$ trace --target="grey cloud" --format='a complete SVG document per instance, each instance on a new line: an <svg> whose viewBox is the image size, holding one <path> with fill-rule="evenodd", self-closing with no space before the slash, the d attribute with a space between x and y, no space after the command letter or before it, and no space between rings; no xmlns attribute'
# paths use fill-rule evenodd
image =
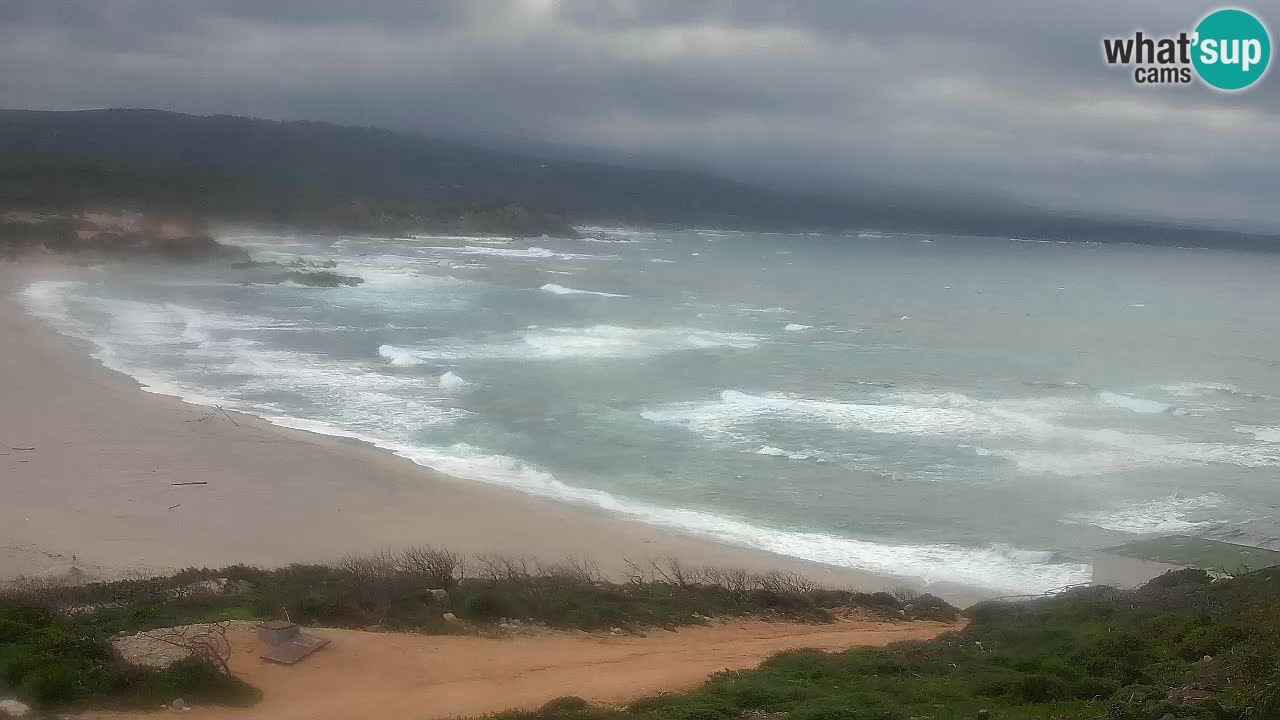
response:
<svg viewBox="0 0 1280 720"><path fill-rule="evenodd" d="M1142 29L1164 33L1186 28L1212 6L1187 0L1120 4L1101 0L1051 4L1009 0L860 3L837 0L649 0L555 0L424 2L105 0L95 3L28 0L0 5L0 105L30 107L138 106L375 124L431 134L514 138L654 156L774 185L835 187L859 192L882 185L961 197L983 195L1065 210L1279 228L1280 215L1269 190L1280 178L1271 160L1280 148L1280 79L1272 75L1246 94L1226 95L1200 87L1140 88L1101 61L1100 38Z"/></svg>

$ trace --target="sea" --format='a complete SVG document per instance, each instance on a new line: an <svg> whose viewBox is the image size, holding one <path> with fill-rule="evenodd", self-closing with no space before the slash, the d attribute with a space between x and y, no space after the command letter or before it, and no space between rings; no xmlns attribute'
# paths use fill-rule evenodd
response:
<svg viewBox="0 0 1280 720"><path fill-rule="evenodd" d="M355 287L314 287L247 267L222 264L100 267L76 281L38 281L18 293L27 310L85 344L102 364L136 378L149 391L255 414L280 425L364 440L459 478L578 504L676 531L812 561L934 582L971 584L1002 593L1036 593L1088 581L1093 550L1149 535L1182 534L1280 548L1280 255L1165 247L875 232L785 234L587 226L579 239L435 236L385 238L271 233L224 227L219 237L248 251L259 263L301 264L363 279Z"/></svg>

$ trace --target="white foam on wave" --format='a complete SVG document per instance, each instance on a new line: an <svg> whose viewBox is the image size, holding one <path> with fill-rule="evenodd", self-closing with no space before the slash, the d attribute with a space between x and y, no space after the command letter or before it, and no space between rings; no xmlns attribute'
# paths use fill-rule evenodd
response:
<svg viewBox="0 0 1280 720"><path fill-rule="evenodd" d="M421 364L425 360L418 358L412 350L394 345L383 344L378 347L378 355L389 361L393 366L400 367L406 367Z"/></svg>
<svg viewBox="0 0 1280 720"><path fill-rule="evenodd" d="M810 398L782 393L751 394L735 390L724 390L717 401L675 403L642 412L642 416L651 421L682 426L712 436L731 434L739 426L765 419L773 419L796 423L812 423L832 425L846 429L888 434L925 435L968 435L980 431L996 418L969 410L953 407L894 404L859 403Z"/></svg>
<svg viewBox="0 0 1280 720"><path fill-rule="evenodd" d="M681 427L712 440L757 444L768 437L761 434L768 423L823 426L842 432L857 432L954 441L957 447L973 447L980 456L1004 458L1028 473L1067 476L1079 476L1183 464L1221 464L1245 467L1280 467L1280 446L1273 444L1240 444L1188 441L1098 427L1076 427L1059 420L1081 404L1067 398L1037 398L1018 400L978 400L960 393L887 393L859 402L777 393L754 394L727 389L714 401L673 403L643 410L640 414L648 421Z"/></svg>
<svg viewBox="0 0 1280 720"><path fill-rule="evenodd" d="M1218 382L1185 382L1162 386L1163 391L1174 396L1192 398L1215 394L1236 395L1248 398L1259 397L1243 391L1236 385Z"/></svg>
<svg viewBox="0 0 1280 720"><path fill-rule="evenodd" d="M581 236L573 239L582 242L593 243L616 244L631 244L640 242L640 240L634 237L599 237Z"/></svg>
<svg viewBox="0 0 1280 720"><path fill-rule="evenodd" d="M723 348L736 349L749 349L758 345L763 338L743 333L722 332L690 328L634 328L606 325L573 328L530 328L516 339L504 342L465 343L457 341L443 341L428 347L404 349L415 362L424 362L473 358L492 359L594 359L644 357L676 352Z"/></svg>
<svg viewBox="0 0 1280 720"><path fill-rule="evenodd" d="M60 333L87 343L91 347L90 356L111 370L132 376L143 391L180 398L197 405L210 406L218 404L218 400L203 394L200 389L175 381L169 377L132 367L124 361L121 355L105 335L89 324L81 321L73 315L70 305L72 295L88 284L80 281L38 281L29 285L17 294L24 307L28 312L46 322ZM158 337L154 332L146 332L140 344L152 350L157 346L152 342ZM136 321L127 324L146 330L148 324Z"/></svg>
<svg viewBox="0 0 1280 720"><path fill-rule="evenodd" d="M604 297L623 298L630 297L629 295L616 293L578 289L564 286L557 284L549 283L541 286L539 289L543 291L558 295L587 295Z"/></svg>
<svg viewBox="0 0 1280 720"><path fill-rule="evenodd" d="M657 264L671 264L675 262L675 261L667 259L661 258L650 258L649 262Z"/></svg>
<svg viewBox="0 0 1280 720"><path fill-rule="evenodd" d="M176 397L197 405L217 405L249 413L279 412L279 407L265 398L282 392L303 395L321 413L346 426L419 428L449 424L468 414L462 409L436 404L420 378L385 373L358 362L339 360L324 355L273 348L266 341L244 336L248 331L300 329L265 318L227 315L166 303L149 303L77 293L79 286L38 286L22 296L32 312L49 321L55 330L90 343L92 356L108 368L133 376L144 391ZM78 318L91 313L99 318L91 323Z"/></svg>
<svg viewBox="0 0 1280 720"><path fill-rule="evenodd" d="M42 319L57 322L70 320L66 299L67 293L87 285L85 281L64 281L45 280L33 282L16 294L28 312Z"/></svg>
<svg viewBox="0 0 1280 720"><path fill-rule="evenodd" d="M1193 520L1188 518L1198 512L1218 509L1228 502L1227 498L1217 493L1208 493L1203 495L1188 497L1175 495L1148 501L1130 503L1120 507L1092 512L1072 514L1064 518L1064 522L1072 524L1086 524L1108 530L1133 534L1184 533L1212 526L1214 522L1207 520Z"/></svg>
<svg viewBox="0 0 1280 720"><path fill-rule="evenodd" d="M1015 549L1003 546L971 547L944 544L898 545L846 538L830 534L763 527L744 520L691 509L668 508L562 483L552 474L515 459L488 453L468 445L456 445L445 448L404 449L400 452L411 460L460 477L496 482L529 492L597 507L614 514L724 542L821 563L931 582L963 583L1012 592L1036 592L1088 580L1088 565L1054 561L1050 553Z"/></svg>
<svg viewBox="0 0 1280 720"><path fill-rule="evenodd" d="M486 244L507 244L512 242L514 238L507 236L482 236L446 235L424 234L417 234L409 236L413 239L421 241L426 240L443 241L472 242Z"/></svg>
<svg viewBox="0 0 1280 720"><path fill-rule="evenodd" d="M1236 425L1234 429L1238 432L1252 435L1257 441L1268 443L1280 443L1280 426L1272 427L1262 426Z"/></svg>
<svg viewBox="0 0 1280 720"><path fill-rule="evenodd" d="M664 507L602 491L565 484L549 472L521 460L462 443L441 447L425 447L396 443L320 423L273 416L270 421L288 427L364 440L420 464L456 477L502 485L528 493L601 509L612 514L726 543L830 565L919 580L928 583L944 582L966 584L1002 591L1032 593L1088 580L1088 565L1055 561L1051 553L1018 549L1000 545L981 547L941 544L914 545L885 543L847 538L831 534L765 527L745 520L692 509Z"/></svg>
<svg viewBox="0 0 1280 720"><path fill-rule="evenodd" d="M798 332L812 329L812 326L798 323L789 323L782 328L787 332Z"/></svg>
<svg viewBox="0 0 1280 720"><path fill-rule="evenodd" d="M468 381L450 370L438 377L438 382L441 387L447 390L459 390L469 385Z"/></svg>
<svg viewBox="0 0 1280 720"><path fill-rule="evenodd" d="M1105 405L1116 408L1147 414L1154 414L1163 413L1171 408L1168 404L1131 395L1107 391L1103 391L1099 393L1099 400Z"/></svg>
<svg viewBox="0 0 1280 720"><path fill-rule="evenodd" d="M1034 473L1067 476L1080 476L1192 464L1197 465L1217 464L1251 468L1280 467L1280 448L1268 445L1260 445L1181 441L1143 434L1132 434L1110 429L1080 430L1074 446L1060 449L1004 448L992 450L992 454L1012 461L1022 470Z"/></svg>
<svg viewBox="0 0 1280 720"><path fill-rule="evenodd" d="M792 452L783 449L768 445L764 445L754 452L756 454L783 458L791 460L807 460L813 457L810 453Z"/></svg>
<svg viewBox="0 0 1280 720"><path fill-rule="evenodd" d="M604 255L555 251L539 247L513 248L494 246L427 246L420 249L432 250L470 255L484 255L504 258L523 259L611 259L617 257L612 255Z"/></svg>
<svg viewBox="0 0 1280 720"><path fill-rule="evenodd" d="M615 242L640 242L657 238L657 233L653 231L622 227L611 227L587 225L577 227L580 233L598 236L600 238Z"/></svg>

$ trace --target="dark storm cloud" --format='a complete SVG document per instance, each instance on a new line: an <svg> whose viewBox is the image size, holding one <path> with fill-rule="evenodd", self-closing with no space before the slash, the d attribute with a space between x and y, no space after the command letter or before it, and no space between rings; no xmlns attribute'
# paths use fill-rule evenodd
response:
<svg viewBox="0 0 1280 720"><path fill-rule="evenodd" d="M1103 65L1099 40L1140 28L1160 34L1186 29L1215 5L1190 1L1035 3L1023 0L858 2L846 0L648 0L459 0L455 2L296 0L285 2L154 0L0 2L0 105L14 107L137 106L374 124L438 134L517 138L668 158L772 184L831 184L860 192L879 186L914 188L958 199L986 195L1039 206L1090 212L1221 222L1250 227L1280 227L1280 209L1272 200L1280 175L1272 160L1280 149L1280 79L1273 74L1250 92L1230 96L1199 87L1134 87L1125 70Z"/></svg>

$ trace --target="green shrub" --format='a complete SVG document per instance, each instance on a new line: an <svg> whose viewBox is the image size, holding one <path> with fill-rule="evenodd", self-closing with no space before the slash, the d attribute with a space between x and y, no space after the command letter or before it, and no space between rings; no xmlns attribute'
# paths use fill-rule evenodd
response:
<svg viewBox="0 0 1280 720"><path fill-rule="evenodd" d="M103 642L92 639L96 632L89 620L59 615L50 608L31 603L6 600L0 604L0 618L7 622L10 638L19 640L0 645L0 683L14 690L19 697L35 705L47 708L86 703L150 706L179 697L212 703L237 703L253 701L257 691L240 681L226 676L211 666L193 659L184 660L165 670L156 670L125 665Z"/></svg>
<svg viewBox="0 0 1280 720"><path fill-rule="evenodd" d="M802 705L787 715L787 720L901 720L904 716L897 712L886 708L866 707L860 707L855 704L844 702L827 700L822 702L818 702Z"/></svg>
<svg viewBox="0 0 1280 720"><path fill-rule="evenodd" d="M501 597L491 592L483 592L468 598L465 604L465 612L468 617L481 618L495 618L501 616L504 603Z"/></svg>
<svg viewBox="0 0 1280 720"><path fill-rule="evenodd" d="M1038 673L1024 677L1012 684L1011 694L1022 703L1039 703L1072 698L1075 694L1070 684L1059 677L1049 674Z"/></svg>
<svg viewBox="0 0 1280 720"><path fill-rule="evenodd" d="M48 707L73 702L83 694L78 678L74 670L63 665L49 664L35 667L23 675L21 682L17 687L20 696L42 707Z"/></svg>
<svg viewBox="0 0 1280 720"><path fill-rule="evenodd" d="M28 644L17 643L0 646L0 684L10 687L18 687L26 675L40 665L40 656L36 648Z"/></svg>
<svg viewBox="0 0 1280 720"><path fill-rule="evenodd" d="M573 696L564 696L549 701L542 706L538 712L543 713L562 715L587 713L591 708L590 704L585 700L579 697Z"/></svg>
<svg viewBox="0 0 1280 720"><path fill-rule="evenodd" d="M1118 689L1107 709L1107 717L1111 720L1152 720L1161 716L1166 705L1165 700L1166 693L1158 688L1144 685L1132 685Z"/></svg>

